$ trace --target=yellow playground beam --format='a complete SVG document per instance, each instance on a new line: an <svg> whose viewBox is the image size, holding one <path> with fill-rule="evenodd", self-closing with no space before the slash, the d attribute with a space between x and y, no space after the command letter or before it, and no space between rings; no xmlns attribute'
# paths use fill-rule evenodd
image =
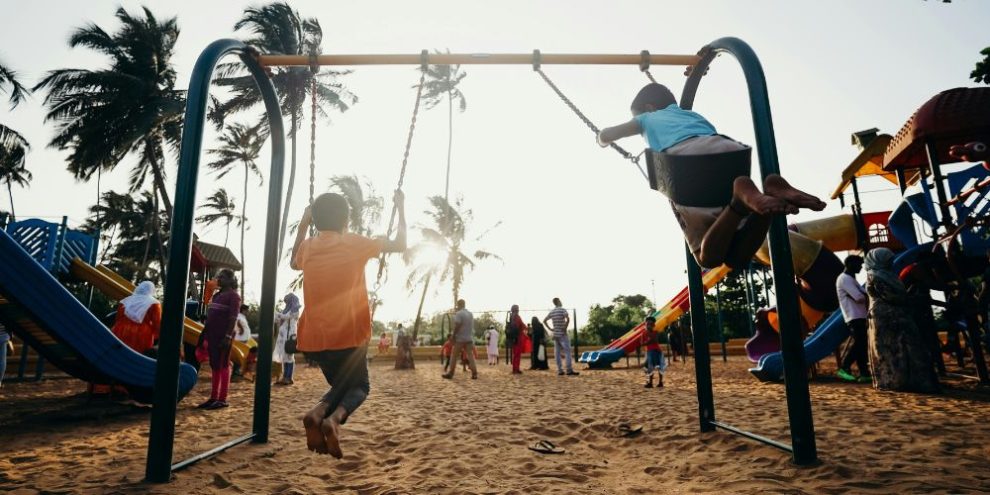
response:
<svg viewBox="0 0 990 495"><path fill-rule="evenodd" d="M440 65L531 65L535 63L545 65L642 65L649 66L660 65L693 66L699 62L700 56L692 55L648 54L557 54L545 53L499 54L477 53L468 54L428 53L425 57L428 64ZM318 55L314 58L317 66L392 65L419 65L423 63L423 54L333 54L331 55ZM257 60L262 66L310 66L312 61L309 55L258 55Z"/></svg>

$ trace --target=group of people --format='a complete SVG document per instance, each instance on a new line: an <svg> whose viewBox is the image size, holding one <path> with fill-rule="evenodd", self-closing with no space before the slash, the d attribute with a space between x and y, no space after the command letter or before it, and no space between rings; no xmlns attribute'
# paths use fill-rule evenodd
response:
<svg viewBox="0 0 990 495"><path fill-rule="evenodd" d="M257 346L253 344L251 329L247 317L250 308L242 303L236 276L232 270L222 268L210 285L213 290L207 294L204 325L195 349L197 362L210 362L212 383L210 397L197 408L213 410L228 407L227 400L232 374L254 380L254 365L257 360ZM155 298L155 285L150 281L143 281L137 285L132 294L119 301L111 331L121 341L136 352L156 358L162 317L161 303ZM282 365L281 375L276 385L292 385L294 355L285 348L286 341L294 341L301 308L298 297L289 293L283 300L284 308L274 317L278 331L273 352L273 361ZM234 340L249 346L249 352L243 367L232 363L231 352ZM115 393L126 394L126 388L104 384L91 384L90 391L98 394Z"/></svg>
<svg viewBox="0 0 990 495"><path fill-rule="evenodd" d="M541 322L535 315L527 327L520 314L518 305L511 306L505 330L505 342L509 350L512 367L512 374L522 374L521 363L523 354L530 353L530 370L548 370L547 351L547 334L546 327L549 321L558 375L572 376L580 374L574 370L569 337L567 331L571 320L568 311L564 308L559 298L553 298L554 307ZM477 379L476 353L474 347L474 318L463 299L457 302L453 323L453 329L444 349L450 348L449 352L444 351L443 356L449 356L443 377L450 380L454 375L454 360L458 357L472 372L471 379ZM499 331L493 326L489 326L485 333L487 357L489 366L497 364L499 356Z"/></svg>

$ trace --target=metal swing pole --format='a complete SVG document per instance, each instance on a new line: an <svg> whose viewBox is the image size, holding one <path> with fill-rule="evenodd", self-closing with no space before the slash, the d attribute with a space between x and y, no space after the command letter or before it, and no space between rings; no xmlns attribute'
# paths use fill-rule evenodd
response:
<svg viewBox="0 0 990 495"><path fill-rule="evenodd" d="M795 464L802 465L817 462L817 451L802 341L800 333L800 317L786 218L780 214L772 218L769 234L769 247L777 300L785 381L785 387L792 444L792 459ZM730 53L740 64L746 79L756 139L756 146L762 178L780 172L765 77L758 58L750 46L738 38L726 37L714 41L702 49L700 62L693 67L682 93L681 108L692 109L699 82L714 59L720 53ZM690 287L692 302L696 299L695 294L703 292L699 277L691 277L697 268L692 256L688 253L688 268ZM710 387L710 372L704 385L702 373L698 375L699 401L702 386ZM692 311L692 321L695 313L701 312ZM702 296L697 295L700 304Z"/></svg>
<svg viewBox="0 0 990 495"><path fill-rule="evenodd" d="M177 177L173 221L170 232L170 250L163 302L162 330L156 371L145 477L148 482L169 482L172 471L249 440L259 443L267 442L269 419L271 355L274 323L276 276L278 261L278 232L282 202L281 198L284 158L284 127L274 87L248 46L238 40L224 39L211 43L199 56L190 79ZM253 426L252 433L172 466L178 386L179 361L188 274L192 247L192 232L198 175L210 84L215 67L221 58L229 54L238 54L254 79L263 98L271 130L272 150L260 310L258 377L265 378L256 380Z"/></svg>

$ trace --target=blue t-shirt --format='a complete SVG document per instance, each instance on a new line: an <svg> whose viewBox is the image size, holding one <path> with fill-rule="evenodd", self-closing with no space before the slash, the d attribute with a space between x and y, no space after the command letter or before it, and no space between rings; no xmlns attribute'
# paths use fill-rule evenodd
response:
<svg viewBox="0 0 990 495"><path fill-rule="evenodd" d="M718 134L714 126L698 113L688 110L681 109L677 104L672 104L663 109L641 114L635 117L641 128L641 133L651 149L655 151L663 151L689 138L700 136L709 136Z"/></svg>

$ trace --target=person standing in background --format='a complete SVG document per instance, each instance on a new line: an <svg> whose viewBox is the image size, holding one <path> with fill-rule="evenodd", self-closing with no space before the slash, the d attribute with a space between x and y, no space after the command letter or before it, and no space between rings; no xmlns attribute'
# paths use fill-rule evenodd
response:
<svg viewBox="0 0 990 495"><path fill-rule="evenodd" d="M487 342L486 349L487 349L488 365L497 365L499 354L499 333L494 325L490 325L486 331L485 337Z"/></svg>
<svg viewBox="0 0 990 495"><path fill-rule="evenodd" d="M867 332L868 300L867 293L864 287L857 282L855 275L859 273L863 265L863 258L856 255L850 255L844 260L845 270L836 280L836 290L843 317L850 331L850 336L842 354L841 362L836 374L840 379L851 382L867 382L872 381L868 364ZM851 367L854 362L858 366L860 377L858 378L852 374Z"/></svg>
<svg viewBox="0 0 990 495"><path fill-rule="evenodd" d="M562 307L562 303L560 299L556 297L553 300L554 307L543 320L543 324L546 325L548 321L552 321L555 358L558 374L571 376L580 374L573 369L570 343L567 332L570 322L570 316L568 311ZM566 373L562 363L562 354L564 355L566 366Z"/></svg>
<svg viewBox="0 0 990 495"><path fill-rule="evenodd" d="M472 313L466 309L466 302L461 298L456 304L457 311L454 316L453 321L453 330L450 336L450 341L453 343L449 367L446 372L441 376L446 379L452 379L456 370L456 362L453 360L465 353L466 353L469 364L472 374L471 379L477 379L478 375L477 369L474 357L475 352L473 338L474 319Z"/></svg>

